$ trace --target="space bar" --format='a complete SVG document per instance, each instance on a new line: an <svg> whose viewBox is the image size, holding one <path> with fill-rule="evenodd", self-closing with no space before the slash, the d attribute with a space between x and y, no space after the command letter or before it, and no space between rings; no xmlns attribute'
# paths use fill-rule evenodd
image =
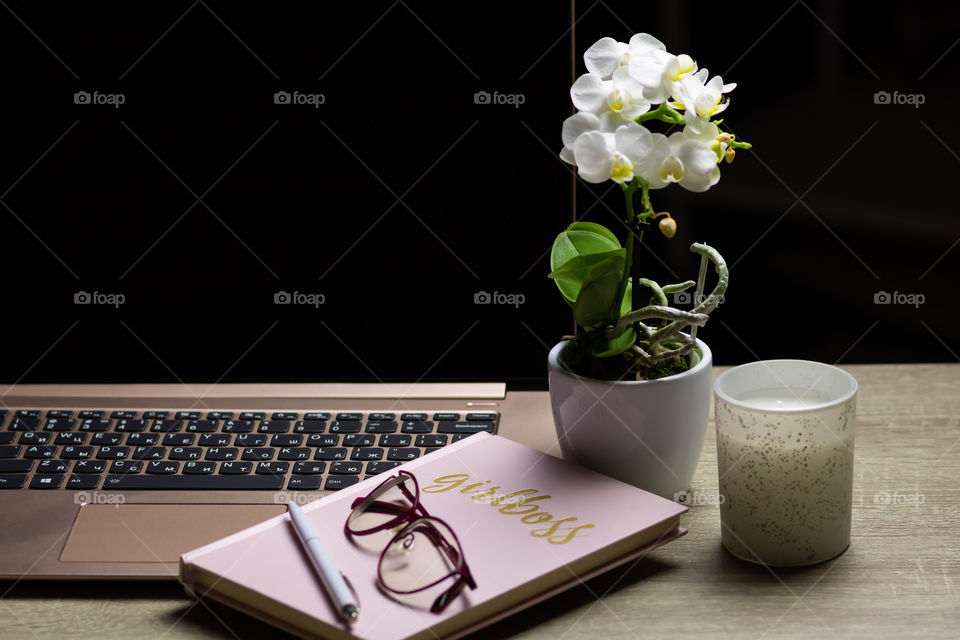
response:
<svg viewBox="0 0 960 640"><path fill-rule="evenodd" d="M244 476L240 475L185 475L181 476L171 475L107 475L102 489L182 490L276 490L282 488L283 476L259 475Z"/></svg>

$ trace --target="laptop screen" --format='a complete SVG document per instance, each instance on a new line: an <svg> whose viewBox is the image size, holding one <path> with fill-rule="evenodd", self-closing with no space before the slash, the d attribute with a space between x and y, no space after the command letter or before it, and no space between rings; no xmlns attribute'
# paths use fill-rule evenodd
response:
<svg viewBox="0 0 960 640"><path fill-rule="evenodd" d="M6 301L2 323L6 339L0 366L2 382L251 381L505 380L515 388L544 386L547 347L571 329L571 315L546 276L551 238L571 219L573 178L558 158L560 122L570 113L572 6L498 2L473 5L390 1L259 8L239 5L71 6L54 20L39 7L21 6L24 30L10 20L4 32L18 59L7 71L8 115L4 141L0 229L4 242Z"/></svg>

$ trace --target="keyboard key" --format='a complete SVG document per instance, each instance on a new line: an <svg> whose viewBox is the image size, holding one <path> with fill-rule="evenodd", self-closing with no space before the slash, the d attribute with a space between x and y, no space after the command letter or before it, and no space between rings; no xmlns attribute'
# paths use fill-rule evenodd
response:
<svg viewBox="0 0 960 640"><path fill-rule="evenodd" d="M299 414L295 412L274 412L271 416L271 420L276 421L293 421L299 419Z"/></svg>
<svg viewBox="0 0 960 640"><path fill-rule="evenodd" d="M379 474L393 469L401 464L400 462L392 461L384 461L380 462L371 462L367 464L366 473L373 475Z"/></svg>
<svg viewBox="0 0 960 640"><path fill-rule="evenodd" d="M450 412L438 412L433 414L433 420L438 421L444 420L448 420L459 421L461 417L460 413Z"/></svg>
<svg viewBox="0 0 960 640"><path fill-rule="evenodd" d="M494 429L493 423L487 422L467 422L439 421L436 429L440 433L474 433L484 431L492 433Z"/></svg>
<svg viewBox="0 0 960 640"><path fill-rule="evenodd" d="M215 433L213 434L201 434L198 443L201 446L209 446L218 447L229 446L233 437L231 434Z"/></svg>
<svg viewBox="0 0 960 640"><path fill-rule="evenodd" d="M298 462L294 465L293 472L295 474L308 474L308 475L323 474L326 464L327 463L320 461L308 461L306 462Z"/></svg>
<svg viewBox="0 0 960 640"><path fill-rule="evenodd" d="M199 460L203 454L203 449L199 447L175 447L170 450L169 459L174 460Z"/></svg>
<svg viewBox="0 0 960 640"><path fill-rule="evenodd" d="M0 432L0 445L10 444L14 441L15 433L11 432Z"/></svg>
<svg viewBox="0 0 960 640"><path fill-rule="evenodd" d="M290 421L282 420L263 420L257 430L262 433L285 433L289 431L291 423Z"/></svg>
<svg viewBox="0 0 960 640"><path fill-rule="evenodd" d="M347 454L347 448L317 448L313 458L316 460L342 460L346 458Z"/></svg>
<svg viewBox="0 0 960 640"><path fill-rule="evenodd" d="M44 431L71 431L77 422L71 418L49 418L44 425Z"/></svg>
<svg viewBox="0 0 960 640"><path fill-rule="evenodd" d="M311 420L301 420L296 423L293 430L297 433L321 433L326 429L327 421Z"/></svg>
<svg viewBox="0 0 960 640"><path fill-rule="evenodd" d="M110 417L113 419L133 419L137 417L137 412L133 411L125 410L117 410L112 412Z"/></svg>
<svg viewBox="0 0 960 640"><path fill-rule="evenodd" d="M142 419L120 419L115 428L116 431L125 432L141 432L145 430L147 426L147 421Z"/></svg>
<svg viewBox="0 0 960 640"><path fill-rule="evenodd" d="M169 411L144 411L142 418L149 420L161 421L166 420L169 416Z"/></svg>
<svg viewBox="0 0 960 640"><path fill-rule="evenodd" d="M417 436L415 443L417 447L441 447L447 445L447 436L438 434L422 434Z"/></svg>
<svg viewBox="0 0 960 640"><path fill-rule="evenodd" d="M148 475L107 476L102 488L107 489L182 490L278 490L283 486L283 476L259 475Z"/></svg>
<svg viewBox="0 0 960 640"><path fill-rule="evenodd" d="M200 411L178 411L175 415L175 419L197 420L201 418L202 414Z"/></svg>
<svg viewBox="0 0 960 640"><path fill-rule="evenodd" d="M289 462L259 462L256 467L256 473L261 474L282 475L286 474L289 468Z"/></svg>
<svg viewBox="0 0 960 640"><path fill-rule="evenodd" d="M429 433L433 431L433 423L429 421L404 421L402 427L402 432L414 434L423 433Z"/></svg>
<svg viewBox="0 0 960 640"><path fill-rule="evenodd" d="M424 413L403 413L401 416L401 421L424 421L428 420L428 414Z"/></svg>
<svg viewBox="0 0 960 640"><path fill-rule="evenodd" d="M469 422L494 422L496 419L496 413L482 413L472 412L467 414L465 419Z"/></svg>
<svg viewBox="0 0 960 640"><path fill-rule="evenodd" d="M38 429L39 425L39 419L31 417L21 417L17 416L11 423L8 428L9 430L16 431L33 431Z"/></svg>
<svg viewBox="0 0 960 640"><path fill-rule="evenodd" d="M37 465L36 473L43 474L57 474L66 472L70 463L60 460L49 459L47 460L43 460Z"/></svg>
<svg viewBox="0 0 960 640"><path fill-rule="evenodd" d="M397 421L368 421L365 430L368 433L393 433L397 431L398 425Z"/></svg>
<svg viewBox="0 0 960 640"><path fill-rule="evenodd" d="M143 462L128 460L118 460L111 463L109 469L109 473L116 474L139 473L143 467Z"/></svg>
<svg viewBox="0 0 960 640"><path fill-rule="evenodd" d="M352 461L339 461L331 463L329 472L330 474L343 475L354 475L358 474L362 471L363 463Z"/></svg>
<svg viewBox="0 0 960 640"><path fill-rule="evenodd" d="M127 436L126 445L147 446L156 444L159 438L158 434L150 433L132 433Z"/></svg>
<svg viewBox="0 0 960 640"><path fill-rule="evenodd" d="M72 410L51 409L47 411L46 416L48 419L65 418L72 418L73 414Z"/></svg>
<svg viewBox="0 0 960 640"><path fill-rule="evenodd" d="M77 416L81 419L102 418L105 412L101 410L80 410Z"/></svg>
<svg viewBox="0 0 960 640"><path fill-rule="evenodd" d="M164 435L161 443L165 446L192 446L196 437L194 434L184 433L168 433ZM228 441L224 444L228 444L230 436L221 436ZM202 439L205 436L201 436Z"/></svg>
<svg viewBox="0 0 960 640"><path fill-rule="evenodd" d="M76 432L61 432L63 433L58 433L53 444L62 445L81 445L86 442L87 434Z"/></svg>
<svg viewBox="0 0 960 640"><path fill-rule="evenodd" d="M234 444L237 446L242 446L257 447L265 445L267 440L267 436L263 434L248 434L244 433L236 436Z"/></svg>
<svg viewBox="0 0 960 640"><path fill-rule="evenodd" d="M183 472L186 474L213 474L216 468L216 463L207 461L189 461L184 464Z"/></svg>
<svg viewBox="0 0 960 640"><path fill-rule="evenodd" d="M355 476L328 476L324 485L324 490L336 491L357 484L359 481L359 477Z"/></svg>
<svg viewBox="0 0 960 640"><path fill-rule="evenodd" d="M456 434L452 436L452 438L451 443L455 443L460 441L460 440L475 434L469 433L462 433L460 434Z"/></svg>
<svg viewBox="0 0 960 640"><path fill-rule="evenodd" d="M79 474L98 474L103 472L106 468L107 463L101 460L83 459L75 461L73 472Z"/></svg>
<svg viewBox="0 0 960 640"><path fill-rule="evenodd" d="M342 412L337 414L336 421L359 421L363 420L363 415L358 412Z"/></svg>
<svg viewBox="0 0 960 640"><path fill-rule="evenodd" d="M29 460L0 460L0 474L13 473L25 473L30 471L33 465L33 461Z"/></svg>
<svg viewBox="0 0 960 640"><path fill-rule="evenodd" d="M376 422L381 421L393 421L395 418L395 413L373 412L368 415L368 421L372 421Z"/></svg>
<svg viewBox="0 0 960 640"><path fill-rule="evenodd" d="M336 434L312 434L307 437L306 445L318 447L334 447L338 445L340 436Z"/></svg>
<svg viewBox="0 0 960 640"><path fill-rule="evenodd" d="M24 486L27 475L16 475L12 474L10 475L0 475L0 489L18 489Z"/></svg>
<svg viewBox="0 0 960 640"><path fill-rule="evenodd" d="M418 448L389 448L386 459L394 461L406 461L416 459L421 454Z"/></svg>
<svg viewBox="0 0 960 640"><path fill-rule="evenodd" d="M5 459L18 457L22 447L15 445L10 446L0 446L0 459Z"/></svg>
<svg viewBox="0 0 960 640"><path fill-rule="evenodd" d="M25 458L34 459L41 459L56 458L58 446L31 446L26 448L23 454Z"/></svg>
<svg viewBox="0 0 960 640"><path fill-rule="evenodd" d="M100 481L100 477L95 475L81 475L71 474L68 479L65 488L79 490L87 490L96 489L98 486Z"/></svg>
<svg viewBox="0 0 960 640"><path fill-rule="evenodd" d="M116 460L124 459L128 457L130 453L130 447L120 446L102 446L98 449L96 457L99 459Z"/></svg>
<svg viewBox="0 0 960 640"><path fill-rule="evenodd" d="M187 423L186 431L192 433L208 433L217 431L219 424L218 420L192 420Z"/></svg>
<svg viewBox="0 0 960 640"><path fill-rule="evenodd" d="M158 419L153 421L150 431L155 432L160 432L164 433L181 431L183 421L181 420Z"/></svg>
<svg viewBox="0 0 960 640"><path fill-rule="evenodd" d="M326 412L309 412L304 414L304 421L326 421L330 419L330 414Z"/></svg>
<svg viewBox="0 0 960 640"><path fill-rule="evenodd" d="M15 416L21 418L39 418L40 414L40 410L21 409L15 412Z"/></svg>
<svg viewBox="0 0 960 640"><path fill-rule="evenodd" d="M237 459L236 458L238 454L238 449L234 447L214 447L207 449L205 460L213 460L224 461Z"/></svg>
<svg viewBox="0 0 960 640"><path fill-rule="evenodd" d="M108 419L88 419L82 421L79 428L81 432L103 432L109 430L112 424L112 420ZM132 430L130 429L117 429L123 431Z"/></svg>
<svg viewBox="0 0 960 640"><path fill-rule="evenodd" d="M412 436L404 434L388 434L380 436L379 444L380 446L391 447L406 447L410 445L412 440Z"/></svg>
<svg viewBox="0 0 960 640"><path fill-rule="evenodd" d="M132 456L132 459L137 460L161 460L165 457L167 450L165 447L157 446L142 446L134 449Z"/></svg>
<svg viewBox="0 0 960 640"><path fill-rule="evenodd" d="M310 459L311 450L306 447L284 447L279 449L278 450L278 460L306 460Z"/></svg>
<svg viewBox="0 0 960 640"><path fill-rule="evenodd" d="M378 447L358 447L353 450L351 456L351 460L360 461L373 461L382 459L383 455L383 449Z"/></svg>
<svg viewBox="0 0 960 640"><path fill-rule="evenodd" d="M93 457L94 450L94 446L81 446L67 445L62 448L60 457L64 459L88 459Z"/></svg>
<svg viewBox="0 0 960 640"><path fill-rule="evenodd" d="M319 489L321 478L316 476L301 475L299 476L292 476L288 482L287 487L288 490L310 490L310 491Z"/></svg>
<svg viewBox="0 0 960 640"><path fill-rule="evenodd" d="M263 420L265 417L265 412L242 412L239 416L240 419L250 421Z"/></svg>
<svg viewBox="0 0 960 640"><path fill-rule="evenodd" d="M123 440L123 434L114 432L101 432L97 433L94 433L91 439L91 444L103 446L112 446L121 444Z"/></svg>
<svg viewBox="0 0 960 640"><path fill-rule="evenodd" d="M257 447L255 448L245 448L240 459L245 460L259 461L266 460L272 460L277 449L270 447Z"/></svg>
<svg viewBox="0 0 960 640"><path fill-rule="evenodd" d="M155 460L147 463L145 471L150 474L160 474L165 475L174 474L179 470L180 462L170 461Z"/></svg>
<svg viewBox="0 0 960 640"><path fill-rule="evenodd" d="M240 475L249 474L253 467L253 463L245 461L234 461L230 462L223 462L220 466L219 473L221 474Z"/></svg>
<svg viewBox="0 0 960 640"><path fill-rule="evenodd" d="M250 420L228 420L223 427L223 431L227 433L250 433L253 429L254 423Z"/></svg>
<svg viewBox="0 0 960 640"><path fill-rule="evenodd" d="M344 421L346 420L337 420L331 423L330 428L330 433L356 433L360 431L362 426L362 422L358 420Z"/></svg>
<svg viewBox="0 0 960 640"><path fill-rule="evenodd" d="M271 436L270 445L274 447L294 447L302 445L303 436L298 434L288 434L282 433Z"/></svg>
<svg viewBox="0 0 960 640"><path fill-rule="evenodd" d="M48 475L34 475L29 485L31 489L57 489L63 481L63 474L50 474Z"/></svg>
<svg viewBox="0 0 960 640"><path fill-rule="evenodd" d="M375 436L371 434L349 434L344 437L343 445L349 447L366 447L373 446L375 442Z"/></svg>
<svg viewBox="0 0 960 640"><path fill-rule="evenodd" d="M231 420L235 414L233 412L219 411L212 411L207 413L206 419L211 420Z"/></svg>
<svg viewBox="0 0 960 640"><path fill-rule="evenodd" d="M19 439L19 444L35 445L42 444L47 444L51 441L51 436L49 433L39 432L22 432Z"/></svg>

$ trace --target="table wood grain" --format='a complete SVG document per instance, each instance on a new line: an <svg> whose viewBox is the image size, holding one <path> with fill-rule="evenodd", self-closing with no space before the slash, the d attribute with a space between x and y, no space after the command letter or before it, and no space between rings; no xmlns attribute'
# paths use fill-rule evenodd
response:
<svg viewBox="0 0 960 640"><path fill-rule="evenodd" d="M720 545L719 508L714 504L694 504L683 520L689 535L649 554L637 563L610 572L473 635L474 639L510 638L528 640L646 638L956 638L960 632L960 365L869 365L844 367L860 381L857 422L852 545L841 557L806 569L770 569L733 559ZM237 638L286 637L273 628L216 603L196 603L174 583L36 582L0 583L0 638ZM717 490L716 448L711 421L693 488L708 503Z"/></svg>

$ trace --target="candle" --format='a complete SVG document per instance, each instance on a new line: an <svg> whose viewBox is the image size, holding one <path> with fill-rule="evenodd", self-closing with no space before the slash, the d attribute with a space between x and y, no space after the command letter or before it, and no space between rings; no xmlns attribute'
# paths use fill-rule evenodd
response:
<svg viewBox="0 0 960 640"><path fill-rule="evenodd" d="M793 359L750 363L727 371L715 383L715 396L719 481L721 496L721 542L734 555L750 561L782 566L809 564L824 561L845 551L850 539L856 380L838 367Z"/></svg>

